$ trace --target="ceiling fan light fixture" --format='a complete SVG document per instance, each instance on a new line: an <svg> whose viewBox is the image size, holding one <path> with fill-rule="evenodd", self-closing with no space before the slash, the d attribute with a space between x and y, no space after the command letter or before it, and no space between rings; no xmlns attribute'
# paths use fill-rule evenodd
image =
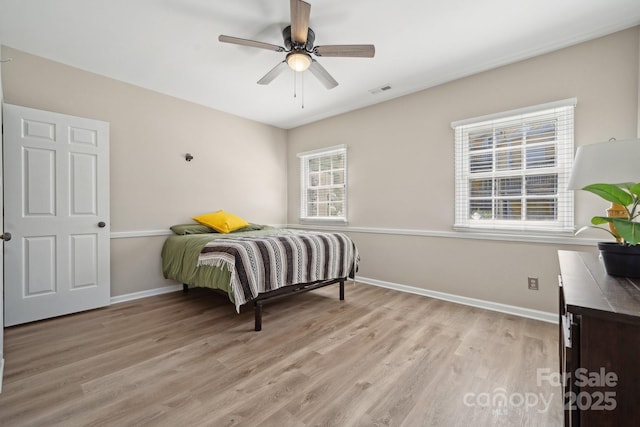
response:
<svg viewBox="0 0 640 427"><path fill-rule="evenodd" d="M287 55L286 59L287 63L291 69L298 72L302 72L308 69L311 64L312 60L309 54L302 52L292 52Z"/></svg>

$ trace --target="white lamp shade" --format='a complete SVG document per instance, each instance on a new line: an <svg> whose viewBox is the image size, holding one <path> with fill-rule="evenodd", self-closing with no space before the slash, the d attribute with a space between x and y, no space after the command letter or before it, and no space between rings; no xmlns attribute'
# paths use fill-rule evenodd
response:
<svg viewBox="0 0 640 427"><path fill-rule="evenodd" d="M634 183L640 182L640 139L616 140L582 146L577 149L576 155L568 185L568 189L573 190L581 189L587 185L599 183L615 184Z"/></svg>
<svg viewBox="0 0 640 427"><path fill-rule="evenodd" d="M308 54L301 52L294 52L287 55L286 60L290 68L296 71L300 72L304 71L310 67L311 63L311 58Z"/></svg>

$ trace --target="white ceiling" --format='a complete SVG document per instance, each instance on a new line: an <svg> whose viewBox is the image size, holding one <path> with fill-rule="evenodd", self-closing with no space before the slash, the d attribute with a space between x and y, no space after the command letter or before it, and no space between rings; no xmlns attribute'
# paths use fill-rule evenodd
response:
<svg viewBox="0 0 640 427"><path fill-rule="evenodd" d="M82 69L254 120L287 129L420 90L461 77L554 50L640 24L640 0L315 0L311 0L310 26L316 33L316 45L343 44L376 44L376 58L316 58L339 83L338 87L328 91L308 71L298 78L298 97L294 99L294 71L288 70L266 87L255 83L283 58L286 54L217 42L220 34L283 45L281 30L290 23L289 0L0 0L0 42L5 45ZM369 91L390 84L391 90L376 94Z"/></svg>

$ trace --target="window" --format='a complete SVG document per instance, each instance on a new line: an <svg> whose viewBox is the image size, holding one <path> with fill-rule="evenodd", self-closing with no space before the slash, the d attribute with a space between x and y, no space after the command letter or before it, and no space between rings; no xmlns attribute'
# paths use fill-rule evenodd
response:
<svg viewBox="0 0 640 427"><path fill-rule="evenodd" d="M451 123L455 130L456 192L455 220L454 229L516 230L521 231L555 231L572 232L574 228L573 217L573 192L566 189L573 160L573 116L576 99L570 99L553 103Z"/></svg>
<svg viewBox="0 0 640 427"><path fill-rule="evenodd" d="M328 148L299 154L301 170L301 220L346 221L347 217L346 213L347 209L346 179L347 159L346 147L342 146Z"/></svg>

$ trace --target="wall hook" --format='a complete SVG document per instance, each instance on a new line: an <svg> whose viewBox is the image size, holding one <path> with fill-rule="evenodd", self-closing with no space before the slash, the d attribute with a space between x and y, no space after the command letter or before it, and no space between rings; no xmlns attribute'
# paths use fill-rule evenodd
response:
<svg viewBox="0 0 640 427"><path fill-rule="evenodd" d="M192 154L188 153L186 153L185 155L185 159L188 163L189 162L194 158Z"/></svg>

